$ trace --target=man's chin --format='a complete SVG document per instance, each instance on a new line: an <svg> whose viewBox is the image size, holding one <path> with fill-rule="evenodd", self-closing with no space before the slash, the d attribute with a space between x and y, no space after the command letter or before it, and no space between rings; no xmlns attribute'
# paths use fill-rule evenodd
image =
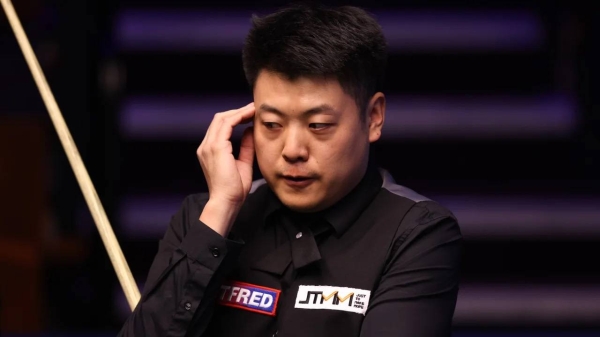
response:
<svg viewBox="0 0 600 337"><path fill-rule="evenodd" d="M278 197L285 206L293 211L303 213L310 213L319 211L323 209L322 206L323 204L319 202L319 200L305 198L305 197L290 195L282 195Z"/></svg>

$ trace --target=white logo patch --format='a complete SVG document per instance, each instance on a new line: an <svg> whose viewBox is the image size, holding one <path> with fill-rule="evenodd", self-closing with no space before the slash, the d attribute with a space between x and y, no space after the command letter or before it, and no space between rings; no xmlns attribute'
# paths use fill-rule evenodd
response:
<svg viewBox="0 0 600 337"><path fill-rule="evenodd" d="M337 310L357 313L364 315L368 306L370 295L370 291L359 289L343 287L327 286L314 286L300 285L295 303L295 308L308 309L318 309Z"/></svg>

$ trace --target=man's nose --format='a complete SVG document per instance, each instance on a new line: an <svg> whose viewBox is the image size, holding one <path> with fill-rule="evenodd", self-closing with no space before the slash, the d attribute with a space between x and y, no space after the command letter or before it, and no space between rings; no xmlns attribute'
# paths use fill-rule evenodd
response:
<svg viewBox="0 0 600 337"><path fill-rule="evenodd" d="M286 133L284 141L285 141L284 146L282 151L282 155L285 160L289 162L307 161L309 152L305 137L300 130L289 129Z"/></svg>

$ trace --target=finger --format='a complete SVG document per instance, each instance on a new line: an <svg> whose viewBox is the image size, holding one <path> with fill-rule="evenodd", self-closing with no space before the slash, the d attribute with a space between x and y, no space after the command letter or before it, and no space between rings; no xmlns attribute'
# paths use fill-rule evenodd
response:
<svg viewBox="0 0 600 337"><path fill-rule="evenodd" d="M249 109L254 103L250 103L245 106L237 109L234 109L223 112L219 112L214 115L212 120L205 134L205 139L211 139L211 137L215 132L215 130L219 130L222 124L224 119L228 117L236 114L245 109Z"/></svg>
<svg viewBox="0 0 600 337"><path fill-rule="evenodd" d="M223 119L222 123L219 129L215 129L216 132L214 141L218 142L230 140L235 126L245 123L250 122L254 116L255 110L253 106L249 109L242 109L237 113L229 116Z"/></svg>
<svg viewBox="0 0 600 337"><path fill-rule="evenodd" d="M247 105L238 109L235 109L223 112L217 113L214 115L213 119L206 132L203 142L208 142L212 141L214 137L219 132L217 131L221 129L224 119L230 116L253 109L254 106L253 101Z"/></svg>

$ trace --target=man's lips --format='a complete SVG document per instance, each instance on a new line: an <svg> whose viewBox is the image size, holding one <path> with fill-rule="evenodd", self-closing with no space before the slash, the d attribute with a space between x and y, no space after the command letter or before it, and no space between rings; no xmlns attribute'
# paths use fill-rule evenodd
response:
<svg viewBox="0 0 600 337"><path fill-rule="evenodd" d="M315 179L308 176L299 176L283 175L282 177L285 179L295 181L301 181L309 179Z"/></svg>
<svg viewBox="0 0 600 337"><path fill-rule="evenodd" d="M288 186L296 188L300 188L305 187L311 184L316 178L313 176L290 175L289 175L282 175L280 176Z"/></svg>

